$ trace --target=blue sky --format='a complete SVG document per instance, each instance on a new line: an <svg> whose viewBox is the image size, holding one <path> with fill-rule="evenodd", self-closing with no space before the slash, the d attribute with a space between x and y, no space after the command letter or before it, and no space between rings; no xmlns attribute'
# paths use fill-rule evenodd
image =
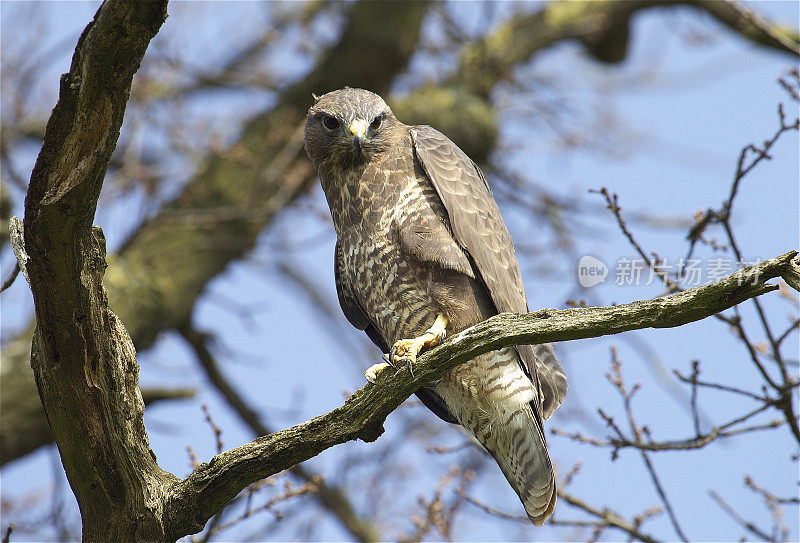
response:
<svg viewBox="0 0 800 543"><path fill-rule="evenodd" d="M587 191L605 186L619 195L623 212L689 220L696 211L718 206L727 196L741 147L771 137L777 126L776 106L783 101L789 116L798 109L776 82L797 60L756 47L688 9L646 12L635 20L629 58L620 66L602 66L585 58L578 44L562 44L538 56L525 70L558 83L555 91L578 116L587 145L568 149L551 130L518 113L520 96L502 115L501 145L515 148L502 165L523 172L557 194L601 206L602 198ZM281 214L247 262L236 263L210 284L194 315L196 328L219 333L218 354L227 374L275 428L300 422L340 405L345 393L363 385L362 370L377 360L377 354L342 318L333 326L321 320L317 310L267 263L290 257L336 308L332 273L333 231L308 209L326 209L318 186L302 204ZM566 402L548 426L605 437L595 412L598 405L621 421L624 416L618 396L606 380L611 345L617 348L628 383L642 382L635 404L638 417L661 439L680 439L691 434L691 416L673 393L672 368L688 374L691 360L701 360L704 378L750 389L758 377L740 345L722 324L710 319L677 329L639 332L558 346L572 386ZM745 474L781 496L797 496L797 465L788 457L798 449L786 431L735 438L698 452L653 454L652 459L686 533L693 540L731 540L743 533L707 495L710 488L766 527L770 518L757 496L742 487ZM188 473L187 444L204 461L214 455L214 443L198 405L208 403L228 448L252 439L217 394L205 384L187 347L173 333L164 334L154 348L140 355L142 385L197 386L197 399L153 408L145 415L151 442L162 467L179 475ZM739 243L748 259L766 259L798 247L798 137L790 132L774 147L773 160L761 164L744 180L734 213ZM580 460L584 466L569 491L600 507L609 505L630 516L659 501L636 452L626 451L613 463L607 450L600 451L555 435L549 439L551 455L562 474ZM396 412L386 422L386 434L375 444L352 443L326 452L311 463L317 470L344 481L366 476L357 465L344 472L344 461L396 441L396 455L413 476L397 482L397 491L409 504L387 529L388 538L409 529L407 518L417 494L429 495L450 459L426 453L416 440L403 440L407 416ZM265 25L263 10L255 3L210 3L195 11L176 4L158 38L180 43L189 56L222 58L214 37L256 35ZM576 260L560 256L523 262L522 270L531 307L565 307L566 300L582 297L596 306L650 298L662 293L661 285L615 286L613 271L605 283L583 291L576 289ZM34 82L48 108L54 103L58 75L67 69L75 38L94 12L97 3L43 3L36 19L11 25L18 3L2 2L2 48L10 47L27 25L45 24L41 48L63 43L64 52L45 70L50 80ZM596 256L612 268L618 259L636 257L609 214L593 213L580 218L584 230L571 254ZM2 470L4 500L51 490L54 455L45 449ZM467 508L455 536L461 540L569 538L563 529L524 531ZM142 203L135 196L101 209L95 222L103 226L112 248L118 245L142 217ZM632 221L632 228L643 247L673 261L686 253L685 229L657 229ZM486 468L470 491L483 502L517 515L522 509L500 473ZM220 110L219 116L247 117L271 103L269 94L219 95L194 107ZM2 329L4 334L28 322L31 308L27 288L21 280L3 298ZM707 420L720 423L752 407L725 394L703 391L699 400ZM548 239L534 218L501 202L513 238ZM762 2L751 5L764 16L798 26L797 4L790 2ZM781 330L798 308L775 296L765 297L764 304ZM429 418L438 445L463 442L460 432ZM645 525L647 531L675 538L664 514ZM326 519L316 534L323 539L346 539L336 524ZM791 540L799 538L797 508L785 509ZM288 77L299 75L290 57L270 59ZM695 31L712 41L690 46L685 36ZM543 261L558 271L543 279L536 274ZM743 318L761 341L752 312L746 307ZM562 502L556 516L566 519L579 516ZM250 321L237 316L236 306L254 310ZM36 150L18 158L30 171ZM244 538L251 528L228 532L226 539ZM280 528L269 537L279 539L292 536ZM10 270L9 254L3 254L3 274ZM703 248L697 255L705 260L716 255ZM364 504L368 496L355 494L355 503ZM464 18L478 16L466 5ZM583 411L596 422L581 423ZM288 238L292 255L282 254ZM770 412L761 422L777 418Z"/></svg>

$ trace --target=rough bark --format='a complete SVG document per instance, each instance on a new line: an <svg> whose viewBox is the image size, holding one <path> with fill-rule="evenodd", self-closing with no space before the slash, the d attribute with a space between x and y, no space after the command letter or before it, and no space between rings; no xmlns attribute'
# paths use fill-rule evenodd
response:
<svg viewBox="0 0 800 543"><path fill-rule="evenodd" d="M25 203L24 250L27 254L26 272L33 295L36 319L31 363L41 401L57 444L65 471L82 513L84 539L92 541L135 540L159 540L164 536L161 521L162 493L166 485L177 479L159 468L150 449L143 422L143 402L138 386L138 372L133 345L118 318L108 307L102 279L105 268L105 241L100 229L91 226L109 159L116 145L134 75L150 41L166 18L166 0L134 2L107 0L81 35L68 73L61 77L59 100L47 124L43 145L33 171Z"/></svg>
<svg viewBox="0 0 800 543"><path fill-rule="evenodd" d="M30 365L31 344L17 341L3 347L4 361L0 377L5 395L11 395L2 400L2 426L0 426L0 466L42 446L53 443L53 436L43 410L42 405L36 390ZM154 389L142 389L141 393L146 406L160 401L186 398L194 396L194 390L184 388ZM21 394L29 392L31 398L22 398ZM7 351L12 348L22 349L17 353Z"/></svg>

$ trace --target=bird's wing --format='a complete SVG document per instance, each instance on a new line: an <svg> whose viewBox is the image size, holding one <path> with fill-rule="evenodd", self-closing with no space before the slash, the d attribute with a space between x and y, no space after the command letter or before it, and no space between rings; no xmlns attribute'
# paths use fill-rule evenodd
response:
<svg viewBox="0 0 800 543"><path fill-rule="evenodd" d="M512 240L483 174L474 162L448 138L430 126L414 126L411 131L416 156L435 188L447 212L455 240L471 257L483 282L486 286L498 312L528 313L528 307L521 276ZM542 414L546 420L561 403L566 393L566 377L550 346L518 346L518 350L529 375L539 388Z"/></svg>
<svg viewBox="0 0 800 543"><path fill-rule="evenodd" d="M384 353L390 352L388 343L362 308L352 289L349 279L343 270L343 256L341 247L337 239L335 250L334 266L335 280L338 299L343 312L348 321L357 329L364 330L372 342ZM421 388L415 392L421 402L443 420L449 423L458 424L456 418L452 415L439 395L429 388Z"/></svg>
<svg viewBox="0 0 800 543"><path fill-rule="evenodd" d="M528 309L521 277L511 238L494 199L482 173L467 155L445 136L429 126L418 126L411 129L416 156L434 186L446 209L455 240L468 252L476 266L498 311L503 312L526 313Z"/></svg>

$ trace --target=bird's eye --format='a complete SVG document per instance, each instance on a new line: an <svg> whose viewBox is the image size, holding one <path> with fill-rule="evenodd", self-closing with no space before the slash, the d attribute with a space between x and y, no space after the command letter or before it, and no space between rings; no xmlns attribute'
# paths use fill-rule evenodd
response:
<svg viewBox="0 0 800 543"><path fill-rule="evenodd" d="M323 119L323 125L329 130L335 130L340 126L340 122L335 118L331 116L325 116Z"/></svg>
<svg viewBox="0 0 800 543"><path fill-rule="evenodd" d="M383 119L383 115L378 115L378 116L374 118L370 125L370 129L374 131L378 130L380 127L382 123Z"/></svg>

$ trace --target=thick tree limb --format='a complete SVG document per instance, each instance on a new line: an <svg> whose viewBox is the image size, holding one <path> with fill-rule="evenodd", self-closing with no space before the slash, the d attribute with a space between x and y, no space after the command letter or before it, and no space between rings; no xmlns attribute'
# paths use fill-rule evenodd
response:
<svg viewBox="0 0 800 543"><path fill-rule="evenodd" d="M765 20L756 12L739 2L714 0L687 0L688 4L703 10L734 32L754 43L796 56L800 56L800 33L794 28L771 23Z"/></svg>
<svg viewBox="0 0 800 543"><path fill-rule="evenodd" d="M195 396L196 392L193 388L143 388L141 392L144 403L148 405L166 400L191 398Z"/></svg>
<svg viewBox="0 0 800 543"><path fill-rule="evenodd" d="M133 345L117 316L108 309L102 279L105 268L105 241L99 228L92 229L92 221L108 163L117 142L133 78L148 45L166 18L166 0L154 0L129 3L122 0L107 0L80 37L69 72L62 76L59 100L47 124L43 145L33 170L25 203L24 248L28 261L20 263L29 280L34 301L36 320L31 363L41 401L58 446L61 460L82 513L84 539L91 541L161 540L164 530L160 523L161 494L165 484L177 479L157 466L143 425L143 402L138 385L138 372Z"/></svg>
<svg viewBox="0 0 800 543"><path fill-rule="evenodd" d="M715 283L659 298L611 307L580 308L539 311L525 315L500 314L450 337L439 346L420 357L414 367L414 378L406 368L381 373L376 385L368 384L351 395L344 405L326 414L220 454L200 466L189 477L173 486L165 510L166 524L176 531L167 534L175 538L201 529L204 522L248 485L317 455L326 449L353 439L373 441L381 435L385 418L417 389L427 383L441 378L448 369L486 352L512 345L572 340L603 336L637 329L676 327L711 316L746 300L777 289L777 285L764 283L769 279L797 275L797 250L744 269Z"/></svg>
<svg viewBox="0 0 800 543"><path fill-rule="evenodd" d="M526 61L534 54L559 42L573 40L579 41L590 55L600 62L615 63L626 59L632 17L640 11L662 7L691 6L707 13L746 39L794 56L800 56L800 38L796 31L771 24L733 2L717 0L627 0L598 2L590 0L548 2L542 10L513 19L482 39L466 47L461 56L461 67L450 79L449 83L482 97L487 97L497 82L507 78L514 66Z"/></svg>

